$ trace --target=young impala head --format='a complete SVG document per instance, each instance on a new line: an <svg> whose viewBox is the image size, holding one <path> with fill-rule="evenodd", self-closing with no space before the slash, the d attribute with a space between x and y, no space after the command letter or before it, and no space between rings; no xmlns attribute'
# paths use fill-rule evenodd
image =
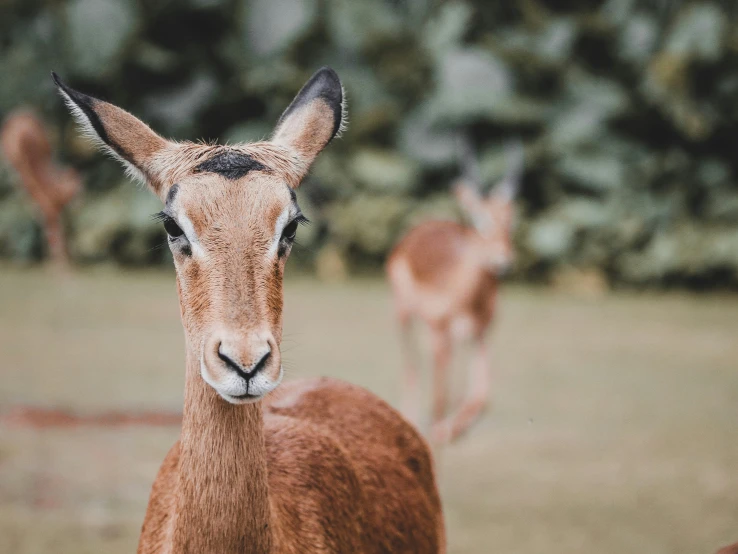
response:
<svg viewBox="0 0 738 554"><path fill-rule="evenodd" d="M467 214L482 240L482 253L484 264L494 273L503 273L509 269L514 260L514 246L512 242L512 234L514 226L515 210L514 201L518 191L523 168L523 152L521 143L509 143L506 147L507 171L505 177L485 195L478 189L481 178L475 155L468 140L461 140L460 145L461 162L464 175L454 183L454 193L460 205Z"/></svg>
<svg viewBox="0 0 738 554"><path fill-rule="evenodd" d="M282 377L280 346L282 327L282 279L286 259L290 252L298 225L305 220L296 201L295 191L317 154L341 131L345 116L342 86L334 70L323 67L305 84L278 122L272 138L266 142L228 146L173 142L162 138L137 118L117 107L69 88L53 73L54 80L69 107L90 136L160 197L165 207L157 216L163 223L174 259L187 349L200 360L201 377L227 401L236 404L257 401L278 386Z"/></svg>
<svg viewBox="0 0 738 554"><path fill-rule="evenodd" d="M514 260L514 248L512 242L512 230L514 215L514 205L512 196L494 190L485 196L464 180L458 180L454 186L454 190L457 200L466 213L482 240L484 263L493 273L504 273L511 265Z"/></svg>

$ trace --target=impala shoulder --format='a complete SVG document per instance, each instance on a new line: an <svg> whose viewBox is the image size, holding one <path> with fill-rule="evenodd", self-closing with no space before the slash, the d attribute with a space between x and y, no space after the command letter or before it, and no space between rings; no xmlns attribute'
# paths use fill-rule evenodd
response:
<svg viewBox="0 0 738 554"><path fill-rule="evenodd" d="M267 401L266 410L273 413L317 421L340 415L342 420L354 413L364 413L368 410L384 412L402 418L389 405L374 394L362 387L342 380L325 377L295 380L286 383Z"/></svg>

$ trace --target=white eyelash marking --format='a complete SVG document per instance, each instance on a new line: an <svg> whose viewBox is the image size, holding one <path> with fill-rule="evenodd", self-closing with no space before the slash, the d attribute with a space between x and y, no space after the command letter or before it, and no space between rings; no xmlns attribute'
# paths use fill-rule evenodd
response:
<svg viewBox="0 0 738 554"><path fill-rule="evenodd" d="M191 221L181 209L177 213L177 221L190 243L193 254L196 254L201 257L204 255L204 251L195 233L194 227Z"/></svg>
<svg viewBox="0 0 738 554"><path fill-rule="evenodd" d="M291 206L287 205L278 218L275 224L275 233L267 255L272 258L277 252L283 231L288 222L291 210Z"/></svg>

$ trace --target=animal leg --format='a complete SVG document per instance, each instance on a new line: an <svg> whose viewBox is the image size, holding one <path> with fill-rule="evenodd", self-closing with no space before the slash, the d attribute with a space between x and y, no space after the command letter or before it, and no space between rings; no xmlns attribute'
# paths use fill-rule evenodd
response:
<svg viewBox="0 0 738 554"><path fill-rule="evenodd" d="M45 224L44 227L50 259L57 267L62 269L68 267L68 260L64 235L64 231L60 212L47 215L44 219Z"/></svg>
<svg viewBox="0 0 738 554"><path fill-rule="evenodd" d="M447 327L432 327L431 339L433 354L433 409L432 413L434 425L445 417L447 409L448 385L447 372L451 354L451 338Z"/></svg>
<svg viewBox="0 0 738 554"><path fill-rule="evenodd" d="M491 383L486 344L483 336L478 338L470 369L468 392L458 411L452 416L436 424L433 431L434 436L437 440L445 442L454 440L466 432L481 415L488 403Z"/></svg>

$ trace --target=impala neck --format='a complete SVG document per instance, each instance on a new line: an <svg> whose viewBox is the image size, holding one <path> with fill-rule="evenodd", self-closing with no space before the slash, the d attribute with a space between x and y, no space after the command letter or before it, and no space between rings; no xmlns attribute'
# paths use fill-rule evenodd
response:
<svg viewBox="0 0 738 554"><path fill-rule="evenodd" d="M176 509L174 520L172 552L194 554L268 553L271 549L272 535L261 403L241 405L233 405L220 398L214 390L204 382L200 374L199 353L188 345L183 419L181 436Z"/></svg>

